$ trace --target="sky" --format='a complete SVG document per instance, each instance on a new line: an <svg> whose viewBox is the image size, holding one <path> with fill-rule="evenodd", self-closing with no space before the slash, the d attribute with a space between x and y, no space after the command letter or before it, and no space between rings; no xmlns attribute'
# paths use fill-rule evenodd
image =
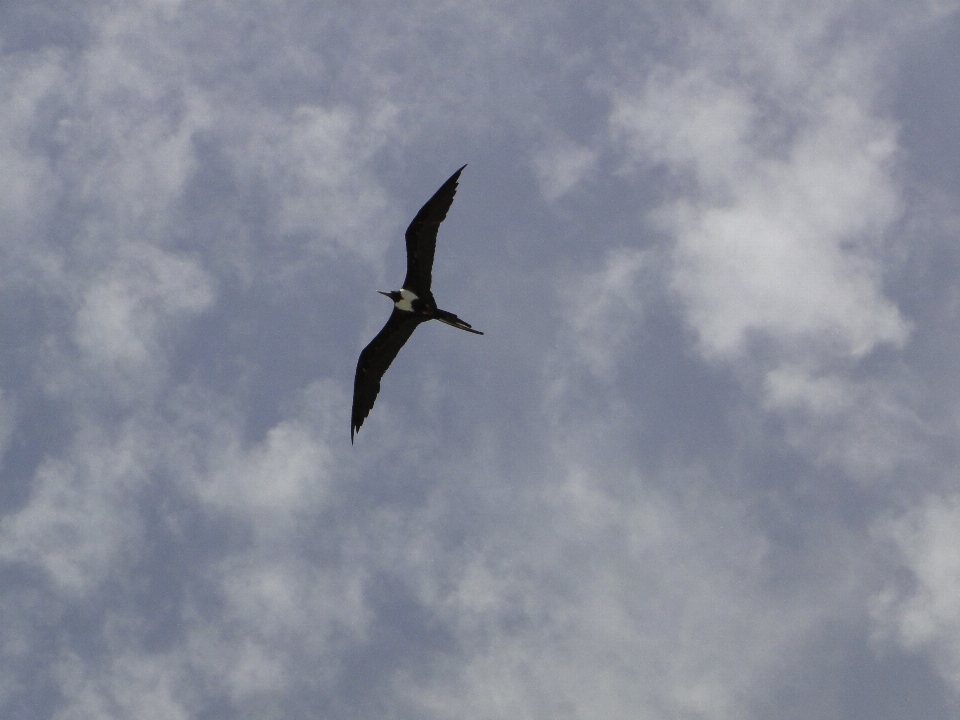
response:
<svg viewBox="0 0 960 720"><path fill-rule="evenodd" d="M0 4L0 717L28 719L640 720L948 720L960 716L960 10L958 0L716 0L633 2L199 0L48 0ZM385 377L377 405L350 446L350 404L357 357L392 310L376 290L396 290L405 273L404 229L421 205L464 162L458 195L440 231L432 284L438 303L486 333L477 337L434 322L419 327Z"/></svg>

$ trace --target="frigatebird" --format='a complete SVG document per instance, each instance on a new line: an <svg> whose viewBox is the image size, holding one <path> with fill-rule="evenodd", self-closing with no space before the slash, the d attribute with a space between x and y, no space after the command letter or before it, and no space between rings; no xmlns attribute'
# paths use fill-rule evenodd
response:
<svg viewBox="0 0 960 720"><path fill-rule="evenodd" d="M400 291L376 291L394 301L394 310L382 329L360 354L356 370L351 425L351 442L372 408L379 392L381 379L403 346L420 323L434 319L474 334L484 334L452 313L438 308L431 292L431 274L439 226L446 217L455 195L459 177L466 164L454 173L422 207L406 230L407 272Z"/></svg>

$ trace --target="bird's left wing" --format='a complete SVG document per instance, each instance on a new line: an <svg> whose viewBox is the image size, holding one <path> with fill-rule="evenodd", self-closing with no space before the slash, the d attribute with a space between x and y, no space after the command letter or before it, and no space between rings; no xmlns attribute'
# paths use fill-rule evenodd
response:
<svg viewBox="0 0 960 720"><path fill-rule="evenodd" d="M451 176L422 207L408 227L405 235L407 251L407 272L403 287L411 290L421 297L427 297L430 292L433 262L439 226L444 220L453 201L457 188L459 177L466 164Z"/></svg>
<svg viewBox="0 0 960 720"><path fill-rule="evenodd" d="M372 408L379 392L381 379L405 343L419 324L426 319L410 312L402 311L395 308L384 327L360 354L356 370L351 425L351 442Z"/></svg>

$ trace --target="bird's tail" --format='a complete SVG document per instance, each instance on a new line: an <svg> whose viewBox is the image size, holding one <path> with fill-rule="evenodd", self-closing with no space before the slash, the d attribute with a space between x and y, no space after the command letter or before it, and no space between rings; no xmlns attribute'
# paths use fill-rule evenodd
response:
<svg viewBox="0 0 960 720"><path fill-rule="evenodd" d="M480 331L473 329L470 324L462 320L452 313L437 309L434 314L434 318L459 329L472 333L481 335L485 334Z"/></svg>

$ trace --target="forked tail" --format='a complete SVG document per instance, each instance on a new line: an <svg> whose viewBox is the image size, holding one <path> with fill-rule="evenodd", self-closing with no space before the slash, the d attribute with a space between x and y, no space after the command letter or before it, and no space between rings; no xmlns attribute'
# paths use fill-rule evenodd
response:
<svg viewBox="0 0 960 720"><path fill-rule="evenodd" d="M455 314L445 311L437 309L434 313L433 317L438 320L459 329L472 333L481 335L485 334L480 331L473 329L471 325L457 317Z"/></svg>

